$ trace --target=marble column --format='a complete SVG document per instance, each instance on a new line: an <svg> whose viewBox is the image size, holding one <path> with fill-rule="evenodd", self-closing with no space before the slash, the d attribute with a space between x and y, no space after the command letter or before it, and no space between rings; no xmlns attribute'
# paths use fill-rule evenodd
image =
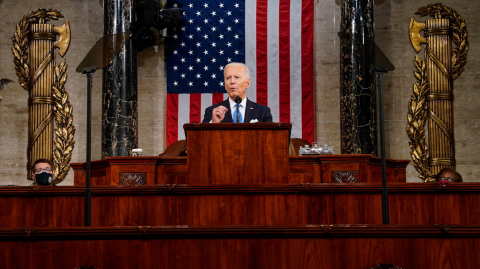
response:
<svg viewBox="0 0 480 269"><path fill-rule="evenodd" d="M342 0L341 11L341 19L340 42L341 50L340 61L341 99L340 103L341 117L341 154L377 154L376 99L375 74L370 68L370 63L374 61L374 39L373 16L373 0Z"/></svg>
<svg viewBox="0 0 480 269"><path fill-rule="evenodd" d="M137 111L137 50L132 40L128 40L118 55L109 66L103 69L103 102L102 109L103 113L102 118L102 158L114 156L130 156L132 148L138 148L138 143L137 132L138 128ZM135 16L136 0L104 0L104 35L119 33L128 31L131 23Z"/></svg>

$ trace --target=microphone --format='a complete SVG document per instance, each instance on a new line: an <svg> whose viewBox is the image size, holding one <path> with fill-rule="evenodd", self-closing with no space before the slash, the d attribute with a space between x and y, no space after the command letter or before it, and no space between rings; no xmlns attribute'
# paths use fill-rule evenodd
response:
<svg viewBox="0 0 480 269"><path fill-rule="evenodd" d="M236 96L235 100L237 112L236 117L236 123L239 123L239 119L240 121L239 116L240 116L239 105L242 101L242 99L238 96Z"/></svg>

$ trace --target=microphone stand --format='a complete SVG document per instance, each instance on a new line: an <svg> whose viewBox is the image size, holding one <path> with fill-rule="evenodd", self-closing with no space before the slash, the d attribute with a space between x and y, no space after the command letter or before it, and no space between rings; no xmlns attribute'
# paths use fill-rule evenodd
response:
<svg viewBox="0 0 480 269"><path fill-rule="evenodd" d="M86 181L85 198L84 221L84 226L91 226L91 102L92 80L93 73L98 69L102 69L109 65L118 54L120 50L131 35L131 31L125 33L113 34L102 37L97 41L87 55L76 69L77 72L87 75L87 112L86 157Z"/></svg>
<svg viewBox="0 0 480 269"><path fill-rule="evenodd" d="M381 155L382 184L381 198L382 202L382 214L383 224L389 224L389 208L388 193L386 175L386 168L385 145L385 139L384 116L384 111L383 88L383 74L396 69L380 48L374 42L375 50L375 58L374 63L369 67L378 74L379 96L379 115L380 133Z"/></svg>

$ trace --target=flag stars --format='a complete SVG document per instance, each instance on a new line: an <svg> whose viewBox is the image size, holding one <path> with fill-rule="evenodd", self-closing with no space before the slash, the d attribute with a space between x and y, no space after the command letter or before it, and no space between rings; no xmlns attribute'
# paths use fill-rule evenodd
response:
<svg viewBox="0 0 480 269"><path fill-rule="evenodd" d="M198 41L196 44L197 47L200 47L201 45Z"/></svg>
<svg viewBox="0 0 480 269"><path fill-rule="evenodd" d="M233 6L235 6L235 8L239 8L239 4L237 3Z"/></svg>
<svg viewBox="0 0 480 269"><path fill-rule="evenodd" d="M183 47L187 46L186 45L183 41L180 45Z"/></svg>
<svg viewBox="0 0 480 269"><path fill-rule="evenodd" d="M187 21L191 24L194 22L192 21L194 20L190 19Z"/></svg>
<svg viewBox="0 0 480 269"><path fill-rule="evenodd" d="M208 35L206 34L202 37L204 37L204 39L208 39Z"/></svg>
<svg viewBox="0 0 480 269"><path fill-rule="evenodd" d="M202 53L204 53L204 55L208 55L208 51L206 50Z"/></svg>
<svg viewBox="0 0 480 269"><path fill-rule="evenodd" d="M221 24L225 21L222 19L220 19L219 22Z"/></svg>
<svg viewBox="0 0 480 269"><path fill-rule="evenodd" d="M178 82L176 80L173 84L174 86L178 86Z"/></svg>
<svg viewBox="0 0 480 269"><path fill-rule="evenodd" d="M188 83L191 88L193 86L193 82L189 81L191 82Z"/></svg>
<svg viewBox="0 0 480 269"><path fill-rule="evenodd" d="M178 35L175 34L173 37L175 38L173 39L178 39Z"/></svg>
<svg viewBox="0 0 480 269"><path fill-rule="evenodd" d="M227 16L231 16L232 15L231 11L228 11L227 14Z"/></svg>
<svg viewBox="0 0 480 269"><path fill-rule="evenodd" d="M177 49L176 51L175 49L173 52L174 55L177 55L178 53Z"/></svg>
<svg viewBox="0 0 480 269"><path fill-rule="evenodd" d="M201 79L201 75L197 73L196 77L199 79L200 77Z"/></svg>
<svg viewBox="0 0 480 269"><path fill-rule="evenodd" d="M182 80L183 79L187 76L183 73L181 75Z"/></svg>
<svg viewBox="0 0 480 269"><path fill-rule="evenodd" d="M224 68L225 67L221 66L220 65L219 70L223 70Z"/></svg>
<svg viewBox="0 0 480 269"><path fill-rule="evenodd" d="M185 61L185 58L181 58L180 62L181 61L183 63L185 63L186 59Z"/></svg>
<svg viewBox="0 0 480 269"><path fill-rule="evenodd" d="M219 85L223 87L224 86L224 82L220 82Z"/></svg>
<svg viewBox="0 0 480 269"><path fill-rule="evenodd" d="M213 16L216 16L216 11L214 11L210 14Z"/></svg>
<svg viewBox="0 0 480 269"><path fill-rule="evenodd" d="M222 4L221 2L219 5L220 8L223 8L224 6L223 2Z"/></svg>
<svg viewBox="0 0 480 269"><path fill-rule="evenodd" d="M204 66L203 70L204 69L206 72L208 70L208 66Z"/></svg>
<svg viewBox="0 0 480 269"><path fill-rule="evenodd" d="M178 4L174 3L176 4L173 4L173 7L176 8L178 7Z"/></svg>
<svg viewBox="0 0 480 269"><path fill-rule="evenodd" d="M229 47L231 47L232 46L230 42L228 42L227 45Z"/></svg>
<svg viewBox="0 0 480 269"><path fill-rule="evenodd" d="M234 54L237 55L239 54L239 51L237 50L235 50Z"/></svg>
<svg viewBox="0 0 480 269"><path fill-rule="evenodd" d="M208 86L208 82L206 80L204 83L205 88L206 87Z"/></svg>
<svg viewBox="0 0 480 269"><path fill-rule="evenodd" d="M234 36L235 39L238 39L239 37L238 33L237 35L236 33Z"/></svg>
<svg viewBox="0 0 480 269"><path fill-rule="evenodd" d="M222 51L221 49L219 52L220 55L223 55L224 53L223 49Z"/></svg>
<svg viewBox="0 0 480 269"><path fill-rule="evenodd" d="M188 69L189 71L193 71L193 66L189 66Z"/></svg>
<svg viewBox="0 0 480 269"><path fill-rule="evenodd" d="M196 13L197 16L200 16L201 14L200 10L199 12L198 10Z"/></svg>
<svg viewBox="0 0 480 269"><path fill-rule="evenodd" d="M189 39L193 39L193 35L190 34L188 37Z"/></svg>
<svg viewBox="0 0 480 269"><path fill-rule="evenodd" d="M206 3L202 6L204 6L204 8L208 8L208 4Z"/></svg>
<svg viewBox="0 0 480 269"><path fill-rule="evenodd" d="M185 27L181 27L181 31L185 31L187 29Z"/></svg>
<svg viewBox="0 0 480 269"><path fill-rule="evenodd" d="M189 8L193 8L193 4L191 2L188 6Z"/></svg>
<svg viewBox="0 0 480 269"><path fill-rule="evenodd" d="M201 29L202 28L198 27L196 28L197 32L201 31Z"/></svg>
<svg viewBox="0 0 480 269"><path fill-rule="evenodd" d="M230 63L232 61L231 58L228 58L227 61L228 62Z"/></svg>
<svg viewBox="0 0 480 269"><path fill-rule="evenodd" d="M216 31L216 27L212 27L211 29L212 31Z"/></svg>
<svg viewBox="0 0 480 269"><path fill-rule="evenodd" d="M225 38L224 37L224 35L220 34L219 37L221 39Z"/></svg>
<svg viewBox="0 0 480 269"><path fill-rule="evenodd" d="M178 66L174 66L173 68L176 72L178 70Z"/></svg>
<svg viewBox="0 0 480 269"><path fill-rule="evenodd" d="M231 31L232 30L230 26L226 28L228 29L226 30Z"/></svg>
<svg viewBox="0 0 480 269"><path fill-rule="evenodd" d="M236 24L240 22L238 21L240 20L236 19L234 21Z"/></svg>
<svg viewBox="0 0 480 269"><path fill-rule="evenodd" d="M193 51L191 49L188 53L189 55L193 55Z"/></svg>
<svg viewBox="0 0 480 269"><path fill-rule="evenodd" d="M213 57L211 60L212 63L215 63L216 61L215 57L214 59Z"/></svg>
<svg viewBox="0 0 480 269"><path fill-rule="evenodd" d="M212 43L211 44L212 47L216 47L216 43L214 42Z"/></svg>
<svg viewBox="0 0 480 269"><path fill-rule="evenodd" d="M213 80L214 79L216 78L216 74L212 74L211 76Z"/></svg>
<svg viewBox="0 0 480 269"><path fill-rule="evenodd" d="M198 57L196 60L197 63L200 63L201 61L200 57L199 59Z"/></svg>
<svg viewBox="0 0 480 269"><path fill-rule="evenodd" d="M208 24L209 20L208 19L204 19L204 23L207 24Z"/></svg>

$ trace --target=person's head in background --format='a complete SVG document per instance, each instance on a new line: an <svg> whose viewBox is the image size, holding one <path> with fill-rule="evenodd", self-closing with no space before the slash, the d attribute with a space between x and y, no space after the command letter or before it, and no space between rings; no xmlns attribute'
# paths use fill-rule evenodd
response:
<svg viewBox="0 0 480 269"><path fill-rule="evenodd" d="M35 161L33 165L33 169L34 173L32 174L32 178L36 184L43 185L51 185L52 182L55 176L53 172L53 164L50 160L44 159L39 159Z"/></svg>
<svg viewBox="0 0 480 269"><path fill-rule="evenodd" d="M459 173L452 169L448 168L444 168L437 174L436 178L436 182L440 183L453 182L461 182L463 181L462 177Z"/></svg>

